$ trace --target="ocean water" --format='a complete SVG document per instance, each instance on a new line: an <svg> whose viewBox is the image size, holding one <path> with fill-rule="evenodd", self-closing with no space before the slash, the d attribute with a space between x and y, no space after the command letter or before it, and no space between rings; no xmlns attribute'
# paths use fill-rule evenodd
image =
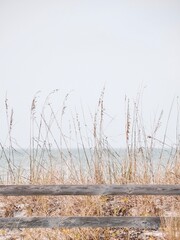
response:
<svg viewBox="0 0 180 240"><path fill-rule="evenodd" d="M160 165L165 166L169 163L173 164L176 157L176 153L174 149L164 149L163 151L160 149L154 149L150 152L141 150L135 152L131 152L130 157L128 154L126 149L105 149L101 150L89 149L50 149L37 149L32 150L32 149L13 149L8 150L8 149L0 151L0 178L2 181L7 178L10 173L18 174L28 179L30 173L30 169L34 167L40 171L42 169L47 172L54 169L64 172L68 176L72 173L72 169L78 171L81 169L81 171L89 173L93 169L95 165L101 164L105 168L110 166L114 168L121 168L121 164L125 162L127 163L133 159L137 161L140 166L145 163L149 164L152 169L156 169L156 167Z"/></svg>

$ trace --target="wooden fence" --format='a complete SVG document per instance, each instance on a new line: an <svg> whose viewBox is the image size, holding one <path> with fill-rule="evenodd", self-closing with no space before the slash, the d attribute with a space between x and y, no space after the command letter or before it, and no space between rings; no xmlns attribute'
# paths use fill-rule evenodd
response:
<svg viewBox="0 0 180 240"><path fill-rule="evenodd" d="M56 196L59 195L124 195L128 196L133 195L155 195L176 196L180 195L180 185L134 185L128 184L130 185L0 185L0 196L13 196L52 195ZM158 229L161 221L160 217L94 217L66 217L62 216L60 217L22 217L24 218L12 217L0 218L0 228L59 228L64 227L68 228L75 227L124 227L144 229Z"/></svg>

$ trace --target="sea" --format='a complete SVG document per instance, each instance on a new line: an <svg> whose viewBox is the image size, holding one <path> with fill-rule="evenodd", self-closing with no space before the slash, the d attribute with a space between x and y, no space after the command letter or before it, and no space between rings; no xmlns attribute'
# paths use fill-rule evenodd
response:
<svg viewBox="0 0 180 240"><path fill-rule="evenodd" d="M172 165L174 164L177 158L177 153L176 149L157 149L157 148L148 150L146 149L133 150L129 151L125 148L103 149L84 148L78 149L44 149L40 148L34 149L0 149L0 181L3 182L11 177L16 175L20 176L25 179L29 179L31 170L38 169L41 173L40 169L46 172L53 170L64 172L67 178L71 174L73 170L78 172L80 169L83 173L93 171L94 167L102 166L106 167L121 168L123 163L124 164L128 165L131 161L135 161L141 165L147 163L154 171L160 166L165 168L167 164Z"/></svg>

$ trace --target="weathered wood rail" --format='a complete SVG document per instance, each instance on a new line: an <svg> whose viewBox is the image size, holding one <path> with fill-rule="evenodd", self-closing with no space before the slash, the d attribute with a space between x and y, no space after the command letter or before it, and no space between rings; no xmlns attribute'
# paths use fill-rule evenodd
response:
<svg viewBox="0 0 180 240"><path fill-rule="evenodd" d="M53 196L62 195L129 195L153 195L176 196L180 195L180 185L135 185L130 184L126 185L0 185L0 196L30 196L35 195L39 196L46 195L55 195ZM72 217L74 216L66 217L62 216L60 217L30 217L16 218L18 217L10 218L0 218L0 228L61 228L68 227L66 228L79 227L124 227L146 229L158 229L160 225L160 217Z"/></svg>
<svg viewBox="0 0 180 240"><path fill-rule="evenodd" d="M29 217L24 218L0 218L0 228L62 228L85 227L126 227L146 229L150 228L151 229L156 229L159 227L160 223L160 218L156 217Z"/></svg>
<svg viewBox="0 0 180 240"><path fill-rule="evenodd" d="M170 195L180 195L180 185L135 185L130 184L126 185L0 185L0 195L7 196L21 196L42 195Z"/></svg>

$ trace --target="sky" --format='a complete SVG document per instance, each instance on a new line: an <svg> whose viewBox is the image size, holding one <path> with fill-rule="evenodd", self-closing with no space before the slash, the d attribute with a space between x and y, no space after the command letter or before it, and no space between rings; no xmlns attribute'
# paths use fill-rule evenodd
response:
<svg viewBox="0 0 180 240"><path fill-rule="evenodd" d="M124 133L124 114L125 104L124 100L126 95L133 103L140 91L142 96L141 103L145 124L152 126L155 117L163 110L164 112L163 124L166 123L172 101L179 96L180 88L180 0L110 0L30 0L0 0L0 109L0 118L1 140L7 135L4 102L7 96L9 106L14 112L14 136L23 146L28 146L29 120L29 111L33 97L38 92L38 99L40 108L47 94L55 89L59 89L59 100L50 100L60 106L66 93L71 93L67 103L70 113L83 108L91 112L95 111L101 91L105 86L105 95L104 99L105 111L108 117L107 124L107 131L115 146L121 146L119 139ZM172 114L172 121L169 127L170 137L175 137L176 105ZM87 117L87 123L93 120Z"/></svg>

